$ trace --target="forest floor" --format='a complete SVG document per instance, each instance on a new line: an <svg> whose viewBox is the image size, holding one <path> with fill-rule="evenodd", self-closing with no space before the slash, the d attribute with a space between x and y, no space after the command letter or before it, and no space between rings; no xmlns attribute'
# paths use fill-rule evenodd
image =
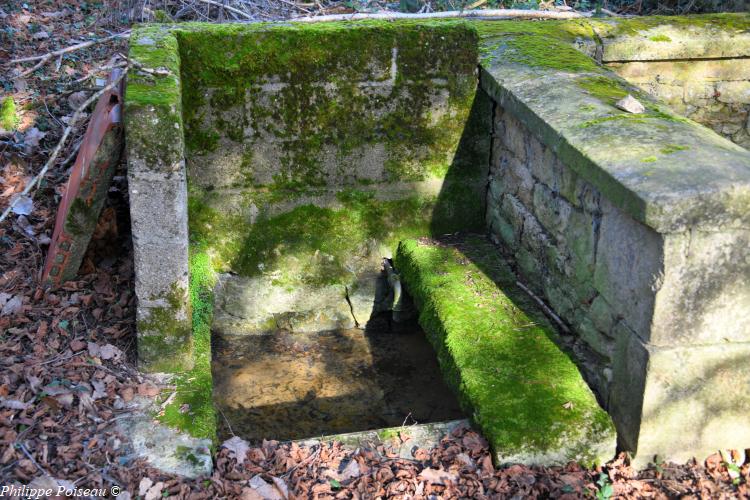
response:
<svg viewBox="0 0 750 500"><path fill-rule="evenodd" d="M493 467L486 441L473 431L463 430L444 439L439 449L418 452L416 460L395 459L384 449L345 451L339 445L306 447L266 440L261 446L220 446L214 457L213 475L193 480L163 474L142 461L131 462L114 425L135 396L156 398L162 387L134 368L135 351L133 270L124 164L120 166L78 278L55 290L45 289L38 280L52 232L57 207L87 121L79 124L26 206L0 224L0 487L25 484L39 487L124 488L119 498L369 498L600 497L750 497L750 464L728 467L719 454L685 464L660 463L640 472L630 468L624 455L600 468L588 469L572 463L565 467ZM39 61L6 65L0 78L4 96L13 96L20 120L15 132L0 137L0 212L27 186L45 163L75 111L97 88L97 79L107 77L107 68L125 62L116 54L128 52L126 36L48 59L38 69L24 74ZM128 30L130 20L155 15L136 1L113 1L104 5L80 0L5 1L0 7L0 61L43 54L84 41L101 39ZM328 13L352 12L338 4L279 2L273 4L258 2L258 19L309 13L311 9ZM217 15L198 2L181 1L188 18Z"/></svg>

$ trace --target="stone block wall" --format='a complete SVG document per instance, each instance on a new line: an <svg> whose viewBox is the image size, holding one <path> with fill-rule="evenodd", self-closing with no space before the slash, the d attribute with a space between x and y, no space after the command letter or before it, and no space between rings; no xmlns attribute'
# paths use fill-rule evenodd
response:
<svg viewBox="0 0 750 500"><path fill-rule="evenodd" d="M285 327L297 332L365 325L372 314L388 307L380 273L382 258L390 257L400 239L482 227L488 142L489 98L477 89L477 32L462 22L407 24L363 23L216 25L193 24L141 26L131 40L131 56L145 66L166 69L158 74L137 72L128 82L128 119L129 172L138 298L139 357L144 368L177 372L190 365L190 300L202 302L196 309L214 308L213 331L228 334L261 334ZM188 280L198 277L202 290L188 290ZM208 283L219 283L216 301Z"/></svg>
<svg viewBox="0 0 750 500"><path fill-rule="evenodd" d="M525 125L500 105L495 106L489 189L487 197L487 224L491 237L509 252L523 281L555 311L573 334L571 345L586 379L616 421L621 448L637 452L641 464L658 454L677 460L686 460L695 453L709 453L718 446L735 447L750 444L750 429L743 420L744 407L750 396L750 279L750 231L745 227L696 227L680 233L662 233L634 219L568 166Z"/></svg>
<svg viewBox="0 0 750 500"><path fill-rule="evenodd" d="M487 224L491 236L514 256L519 273L536 294L545 297L550 306L580 337L581 341L576 344L588 380L604 403L608 400L613 371L612 364L617 329L632 329L625 321L618 319L613 305L602 292L609 291L601 270L599 274L600 290L596 288L597 248L602 235L603 210L611 208L598 190L562 163L551 149L544 145L517 119L498 105L495 109L489 188L487 198Z"/></svg>
<svg viewBox="0 0 750 500"><path fill-rule="evenodd" d="M750 150L750 59L744 58L730 59L659 61L640 61L613 63L607 65L621 76L667 104L678 113L710 128L721 135Z"/></svg>
<svg viewBox="0 0 750 500"><path fill-rule="evenodd" d="M677 17L659 16L641 18L592 21L594 40L586 43L588 52L622 77L668 105L677 113L693 120L746 148L750 147L750 36L750 15L745 14L715 14Z"/></svg>

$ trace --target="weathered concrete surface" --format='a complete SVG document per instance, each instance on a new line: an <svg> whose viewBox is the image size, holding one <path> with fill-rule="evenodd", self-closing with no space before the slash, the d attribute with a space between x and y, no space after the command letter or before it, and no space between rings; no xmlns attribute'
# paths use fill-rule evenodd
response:
<svg viewBox="0 0 750 500"><path fill-rule="evenodd" d="M682 232L689 227L750 226L750 214L745 208L750 202L750 156L747 151L697 124L684 120L611 74L580 75L504 63L500 48L493 59L482 65L481 84L498 102L537 134L542 142L552 149L562 162L593 185L615 204L637 220L660 232ZM649 113L634 116L617 110L609 99L585 92L586 78L599 79L618 96L630 89L649 109Z"/></svg>
<svg viewBox="0 0 750 500"><path fill-rule="evenodd" d="M299 284L292 286L274 285L271 280L228 275L220 275L215 292L215 308L212 332L222 335L250 335L272 333L282 328L294 332L313 332L326 330L355 328L356 323L347 299L346 286L338 284L323 286L306 286Z"/></svg>
<svg viewBox="0 0 750 500"><path fill-rule="evenodd" d="M154 75L133 70L128 77L125 106L129 188L135 271L135 290L138 301L137 314L138 354L139 366L146 371L179 372L193 367L190 308L188 297L188 260L187 195L182 126L180 71L179 60L176 56L177 41L168 31L157 28L136 33L131 40L131 57L148 67L160 68L165 74Z"/></svg>
<svg viewBox="0 0 750 500"><path fill-rule="evenodd" d="M750 343L720 343L705 345L670 347L657 347L644 343L633 334L618 337L618 353L615 359L615 372L611 403L612 416L621 424L622 446L626 449L638 449L635 466L644 466L657 455L682 463L693 457L705 457L719 449L746 449L750 440L750 426L746 415L750 396Z"/></svg>
<svg viewBox="0 0 750 500"><path fill-rule="evenodd" d="M611 63L607 65L624 78L667 104L678 113L710 128L721 135L750 150L750 58L739 59L657 61L642 61Z"/></svg>
<svg viewBox="0 0 750 500"><path fill-rule="evenodd" d="M130 458L145 458L153 467L170 474L177 474L191 478L211 475L213 468L210 448L212 444L211 440L194 438L186 434L156 423L152 414L156 409L150 400L143 398L136 398L126 418L120 418L117 423L118 429L126 438L130 451Z"/></svg>
<svg viewBox="0 0 750 500"><path fill-rule="evenodd" d="M748 195L750 184L750 154L710 131L678 118L606 72L575 76L552 69L501 63L503 49L498 49L496 64L488 63L482 74L482 85L497 100L486 218L491 235L511 251L518 271L577 335L573 346L583 371L616 422L620 447L637 453L636 463L645 464L655 454L680 461L694 455L700 457L720 447L745 449L750 443L750 424L739 417L748 403L749 374L744 361L750 339L750 232ZM629 91L648 107L643 116L620 114L613 103ZM717 389L725 379L736 381L726 393Z"/></svg>
<svg viewBox="0 0 750 500"><path fill-rule="evenodd" d="M632 20L598 20L591 24L602 42L601 61L606 62L632 61L734 58L750 56L750 17L746 14L715 14L713 15L669 17L663 16L636 18Z"/></svg>
<svg viewBox="0 0 750 500"><path fill-rule="evenodd" d="M678 113L702 124L745 148L750 148L750 133L748 119L750 108L750 82L748 58L750 54L750 17L746 14L714 15L671 17L654 17L593 21L591 25L598 38L585 44L587 51L629 81L667 104Z"/></svg>

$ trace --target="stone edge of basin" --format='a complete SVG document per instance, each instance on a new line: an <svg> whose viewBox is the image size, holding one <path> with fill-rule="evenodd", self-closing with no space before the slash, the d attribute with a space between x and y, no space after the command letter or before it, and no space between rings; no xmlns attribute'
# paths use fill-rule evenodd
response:
<svg viewBox="0 0 750 500"><path fill-rule="evenodd" d="M211 450L212 444L211 440L192 437L186 433L181 433L170 427L155 423L153 415L160 408L147 398L139 396L133 400L128 411L117 423L117 428L127 440L128 459L145 458L154 467L166 473L177 474L189 478L193 478L209 476L213 469L212 455Z"/></svg>
<svg viewBox="0 0 750 500"><path fill-rule="evenodd" d="M138 302L137 315L138 366L148 372L178 372L190 370L193 366L192 322L188 290L189 274L188 270L187 185L184 157L184 144L181 95L180 61L177 40L169 28L158 26L135 27L131 36L129 56L135 67L128 73L125 100L125 124L131 223L134 252L135 290Z"/></svg>
<svg viewBox="0 0 750 500"><path fill-rule="evenodd" d="M426 239L401 241L394 260L403 282L419 311L419 322L438 355L441 371L458 397L462 407L489 441L494 461L499 465L516 463L547 466L564 465L572 461L588 465L602 463L614 458L616 451L616 430L611 418L601 406L570 356L556 342L560 337L536 305L518 289L511 269L492 243L477 234L441 243ZM491 352L499 364L493 367L486 359L477 364L479 352ZM489 398L483 386L492 387Z"/></svg>
<svg viewBox="0 0 750 500"><path fill-rule="evenodd" d="M297 440L293 442L303 446L313 446L321 443L338 442L346 449L354 449L362 447L376 447L380 445L389 445L397 451L400 458L413 459L415 449L420 448L429 450L438 446L443 438L459 428L472 428L468 419L459 419L450 421L408 425L332 435Z"/></svg>
<svg viewBox="0 0 750 500"><path fill-rule="evenodd" d="M639 221L660 233L682 232L689 228L746 227L750 226L750 152L696 123L678 116L666 107L604 68L594 72L573 73L553 68L513 62L511 48L493 39L484 39L485 55L480 72L480 87L505 108L511 111L568 165L597 187L617 205ZM586 90L586 79L632 93L648 108L644 114L630 114L615 108L613 99L603 98Z"/></svg>

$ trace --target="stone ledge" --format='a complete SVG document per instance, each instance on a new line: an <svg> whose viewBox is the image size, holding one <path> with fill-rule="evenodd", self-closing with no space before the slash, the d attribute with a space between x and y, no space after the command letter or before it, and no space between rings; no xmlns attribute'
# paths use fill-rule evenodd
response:
<svg viewBox="0 0 750 500"><path fill-rule="evenodd" d="M446 379L456 392L463 407L491 444L496 462L548 465L563 465L573 460L588 464L609 460L615 454L615 432L611 419L601 408L573 362L553 341L555 332L527 297L515 287L515 279L493 245L480 236L468 236L465 241L446 243L410 240L401 242L396 257L396 265L420 312L419 320L436 352Z"/></svg>
<svg viewBox="0 0 750 500"><path fill-rule="evenodd" d="M660 233L680 232L692 227L750 227L750 153L698 124L675 115L665 107L603 68L597 73L572 73L550 68L507 62L505 55L508 45L497 46L497 40L482 41L489 53L482 65L480 84L483 89L539 136L540 140L554 151L563 162L594 185L617 206ZM639 115L625 113L614 107L615 96L634 94L647 108L647 112Z"/></svg>
<svg viewBox="0 0 750 500"><path fill-rule="evenodd" d="M165 473L176 474L189 478L209 477L213 469L211 449L212 445L211 440L195 438L170 427L157 423L153 415L159 409L150 399L139 397L133 401L127 413L117 421L117 429L126 439L129 452L128 459L146 458L150 465Z"/></svg>
<svg viewBox="0 0 750 500"><path fill-rule="evenodd" d="M750 57L750 14L711 14L710 15L637 17L633 18L589 21L601 41L601 58L603 62L691 59L706 59Z"/></svg>
<svg viewBox="0 0 750 500"><path fill-rule="evenodd" d="M319 438L312 438L294 441L303 446L314 446L324 443L338 442L346 449L353 450L359 448L366 448L373 449L380 445L393 452L397 452L400 458L414 460L414 452L418 449L431 450L440 445L442 439L456 430L470 427L469 421L463 419L443 422L410 425L334 435L323 436Z"/></svg>

